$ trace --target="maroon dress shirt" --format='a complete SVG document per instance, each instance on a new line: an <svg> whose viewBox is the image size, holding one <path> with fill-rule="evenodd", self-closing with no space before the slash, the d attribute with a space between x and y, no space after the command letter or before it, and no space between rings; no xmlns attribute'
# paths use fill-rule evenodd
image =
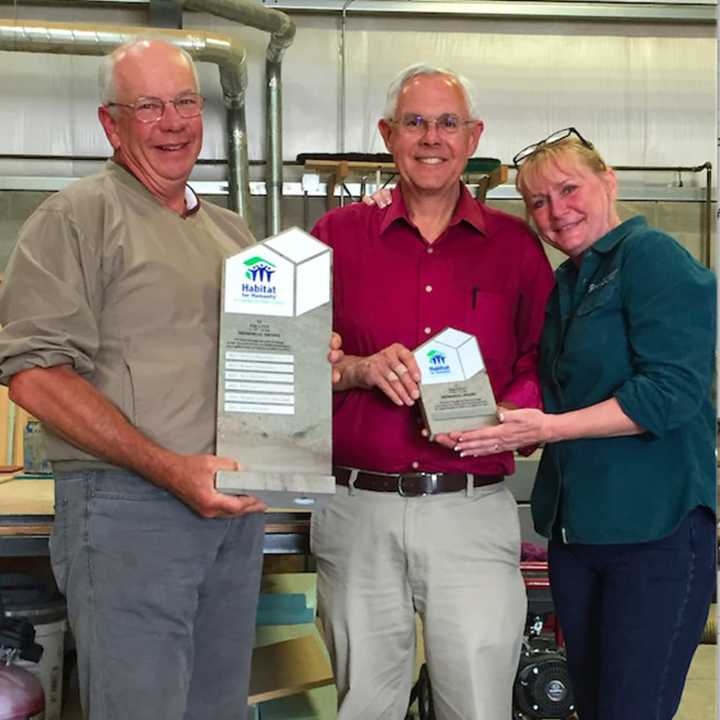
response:
<svg viewBox="0 0 720 720"><path fill-rule="evenodd" d="M393 203L385 209L357 203L326 213L313 228L313 234L334 249L334 329L342 335L344 351L349 355L368 356L398 341L411 350L448 326L477 336L497 402L508 401L520 407L542 407L536 367L537 347L554 276L539 241L522 220L482 205L462 185L460 198L446 231L429 245L409 218L399 187L392 192ZM479 458L464 457L422 437L419 407L398 407L378 389L355 389L334 393L334 464L390 473L422 471L441 472L470 472L482 475L510 474L515 470L512 452Z"/></svg>

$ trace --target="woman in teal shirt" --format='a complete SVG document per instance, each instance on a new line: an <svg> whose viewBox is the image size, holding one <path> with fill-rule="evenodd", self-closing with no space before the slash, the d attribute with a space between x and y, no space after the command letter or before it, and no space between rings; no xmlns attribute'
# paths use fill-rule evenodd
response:
<svg viewBox="0 0 720 720"><path fill-rule="evenodd" d="M539 364L545 410L503 410L499 426L436 438L463 455L490 454L544 442L545 446L531 500L535 528L550 539L548 551L552 592L566 640L569 667L581 720L670 720L677 710L689 664L702 631L715 585L715 414L711 400L715 342L715 278L670 236L649 227L642 216L621 222L615 207L616 177L595 149L571 127L523 150L516 157L518 187L542 239L570 257L556 272L557 284L548 306Z"/></svg>

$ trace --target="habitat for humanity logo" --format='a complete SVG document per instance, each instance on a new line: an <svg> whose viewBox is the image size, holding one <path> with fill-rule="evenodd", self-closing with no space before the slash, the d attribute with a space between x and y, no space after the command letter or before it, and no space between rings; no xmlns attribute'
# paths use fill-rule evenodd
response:
<svg viewBox="0 0 720 720"><path fill-rule="evenodd" d="M272 281L272 277L276 271L276 266L272 263L259 256L255 256L243 262L247 269L244 276L251 282L243 282L241 288L243 297L255 299L265 299L272 300L276 299L277 291L276 285Z"/></svg>
<svg viewBox="0 0 720 720"><path fill-rule="evenodd" d="M450 373L450 368L446 362L446 355L442 352L432 348L427 354L429 361L429 369L431 375L441 375Z"/></svg>

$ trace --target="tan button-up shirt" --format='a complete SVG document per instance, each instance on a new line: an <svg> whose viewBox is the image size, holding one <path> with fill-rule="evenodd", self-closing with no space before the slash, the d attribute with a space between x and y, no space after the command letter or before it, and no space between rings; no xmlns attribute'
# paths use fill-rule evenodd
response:
<svg viewBox="0 0 720 720"><path fill-rule="evenodd" d="M145 187L128 172L110 160L102 173L79 181L45 201L25 224L9 263L0 299L0 382L7 383L11 375L25 369L69 364L112 401L139 430L162 446L181 453L205 453L214 451L220 287L222 260L254 242L243 220L236 214L205 202L184 218L163 207ZM94 467L97 459L46 431L48 456L53 461L82 461L71 465Z"/></svg>

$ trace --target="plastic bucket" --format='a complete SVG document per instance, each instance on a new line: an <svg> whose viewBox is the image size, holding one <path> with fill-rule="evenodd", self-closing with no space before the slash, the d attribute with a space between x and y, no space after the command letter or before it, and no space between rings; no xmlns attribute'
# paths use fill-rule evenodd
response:
<svg viewBox="0 0 720 720"><path fill-rule="evenodd" d="M25 575L13 574L0 576L0 596L6 616L26 619L34 625L36 635L35 642L43 646L43 653L39 664L16 659L15 664L25 668L40 680L45 696L45 720L60 720L61 712L63 681L64 641L67 626L65 602L50 583L40 578Z"/></svg>

